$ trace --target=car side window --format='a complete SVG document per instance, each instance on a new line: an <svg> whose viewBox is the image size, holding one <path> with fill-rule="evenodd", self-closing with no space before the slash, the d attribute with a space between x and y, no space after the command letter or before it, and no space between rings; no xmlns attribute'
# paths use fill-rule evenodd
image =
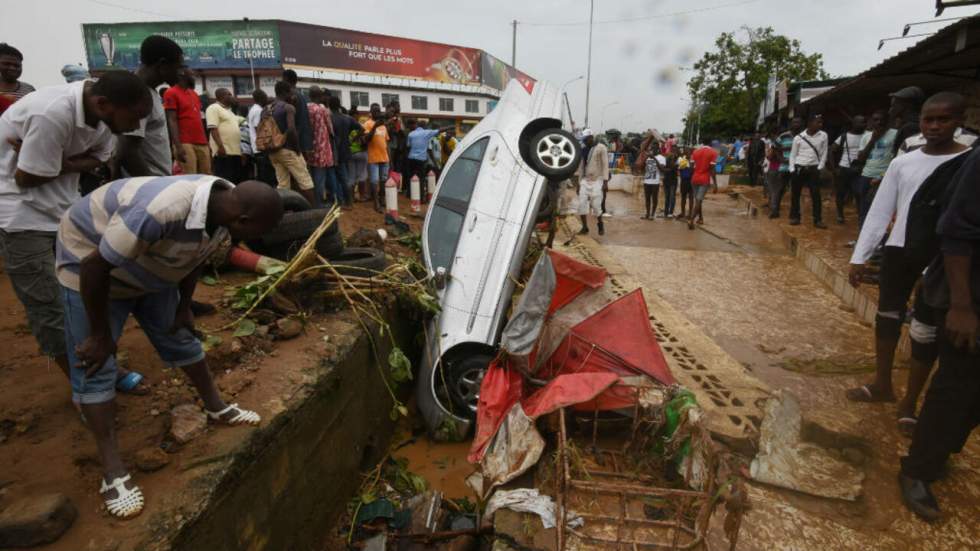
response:
<svg viewBox="0 0 980 551"><path fill-rule="evenodd" d="M479 140L468 147L452 164L443 178L432 206L427 233L427 246L433 268L441 267L449 269L453 260L469 204L489 138L487 137Z"/></svg>

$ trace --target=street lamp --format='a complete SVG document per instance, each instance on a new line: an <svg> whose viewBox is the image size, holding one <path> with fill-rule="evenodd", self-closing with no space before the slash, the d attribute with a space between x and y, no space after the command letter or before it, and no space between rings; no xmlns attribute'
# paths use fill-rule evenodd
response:
<svg viewBox="0 0 980 551"><path fill-rule="evenodd" d="M600 120L599 131L602 131L604 127L603 128L604 116L605 110L609 107L616 105L620 103L619 101L615 101L607 104L601 109L600 114Z"/></svg>
<svg viewBox="0 0 980 551"><path fill-rule="evenodd" d="M565 93L565 89L572 83L583 79L585 78L584 74L574 78L568 81L564 84L562 86L560 90L561 94Z"/></svg>

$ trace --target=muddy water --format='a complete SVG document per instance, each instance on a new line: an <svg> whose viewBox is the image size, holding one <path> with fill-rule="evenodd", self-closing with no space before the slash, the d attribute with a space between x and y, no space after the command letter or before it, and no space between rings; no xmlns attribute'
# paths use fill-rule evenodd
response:
<svg viewBox="0 0 980 551"><path fill-rule="evenodd" d="M469 498L474 500L474 494L465 483L465 479L474 471L474 466L467 462L466 457L469 450L470 442L456 443L438 443L432 441L422 434L412 442L402 447L393 454L397 458L407 458L409 462L408 469L426 479L431 489L442 492L446 498L455 499Z"/></svg>

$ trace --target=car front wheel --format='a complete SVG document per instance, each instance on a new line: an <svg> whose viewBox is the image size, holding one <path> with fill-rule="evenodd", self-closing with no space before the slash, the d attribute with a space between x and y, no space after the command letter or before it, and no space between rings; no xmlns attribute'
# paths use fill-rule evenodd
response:
<svg viewBox="0 0 980 551"><path fill-rule="evenodd" d="M560 128L547 128L536 134L531 140L529 157L532 168L537 172L550 180L563 180L569 178L578 170L581 158L581 149L574 135Z"/></svg>

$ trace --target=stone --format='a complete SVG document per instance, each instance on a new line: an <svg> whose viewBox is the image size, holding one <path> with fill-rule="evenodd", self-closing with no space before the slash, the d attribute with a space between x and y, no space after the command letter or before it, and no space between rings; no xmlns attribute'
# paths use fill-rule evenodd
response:
<svg viewBox="0 0 980 551"><path fill-rule="evenodd" d="M240 339L236 338L231 341L230 349L231 353L236 356L241 354L243 350L243 345Z"/></svg>
<svg viewBox="0 0 980 551"><path fill-rule="evenodd" d="M362 228L349 237L346 241L346 247L364 247L384 250L384 241L377 231L368 229Z"/></svg>
<svg viewBox="0 0 980 551"><path fill-rule="evenodd" d="M266 298L264 303L271 308L271 309L284 315L291 315L299 312L299 308L295 303L278 292L275 292Z"/></svg>
<svg viewBox="0 0 980 551"><path fill-rule="evenodd" d="M193 404L182 404L175 407L171 410L171 423L169 435L174 441L180 444L185 444L204 432L207 424L207 420L206 416L202 410Z"/></svg>
<svg viewBox="0 0 980 551"><path fill-rule="evenodd" d="M255 334L256 336L264 339L268 337L270 333L270 325L261 325L256 328Z"/></svg>
<svg viewBox="0 0 980 551"><path fill-rule="evenodd" d="M68 497L62 494L53 493L21 498L15 501L0 512L0 548L15 547L31 547L55 542L72 524L78 515L77 510Z"/></svg>
<svg viewBox="0 0 980 551"><path fill-rule="evenodd" d="M138 450L133 458L136 466L140 471L147 472L153 472L158 470L169 464L170 458L163 450L156 446L152 446Z"/></svg>
<svg viewBox="0 0 980 551"><path fill-rule="evenodd" d="M266 325L273 323L280 317L273 311L266 309L256 309L249 315L257 324Z"/></svg>
<svg viewBox="0 0 980 551"><path fill-rule="evenodd" d="M282 318L276 322L277 334L278 338L285 340L294 338L300 335L303 330L303 324L298 320L291 318Z"/></svg>

